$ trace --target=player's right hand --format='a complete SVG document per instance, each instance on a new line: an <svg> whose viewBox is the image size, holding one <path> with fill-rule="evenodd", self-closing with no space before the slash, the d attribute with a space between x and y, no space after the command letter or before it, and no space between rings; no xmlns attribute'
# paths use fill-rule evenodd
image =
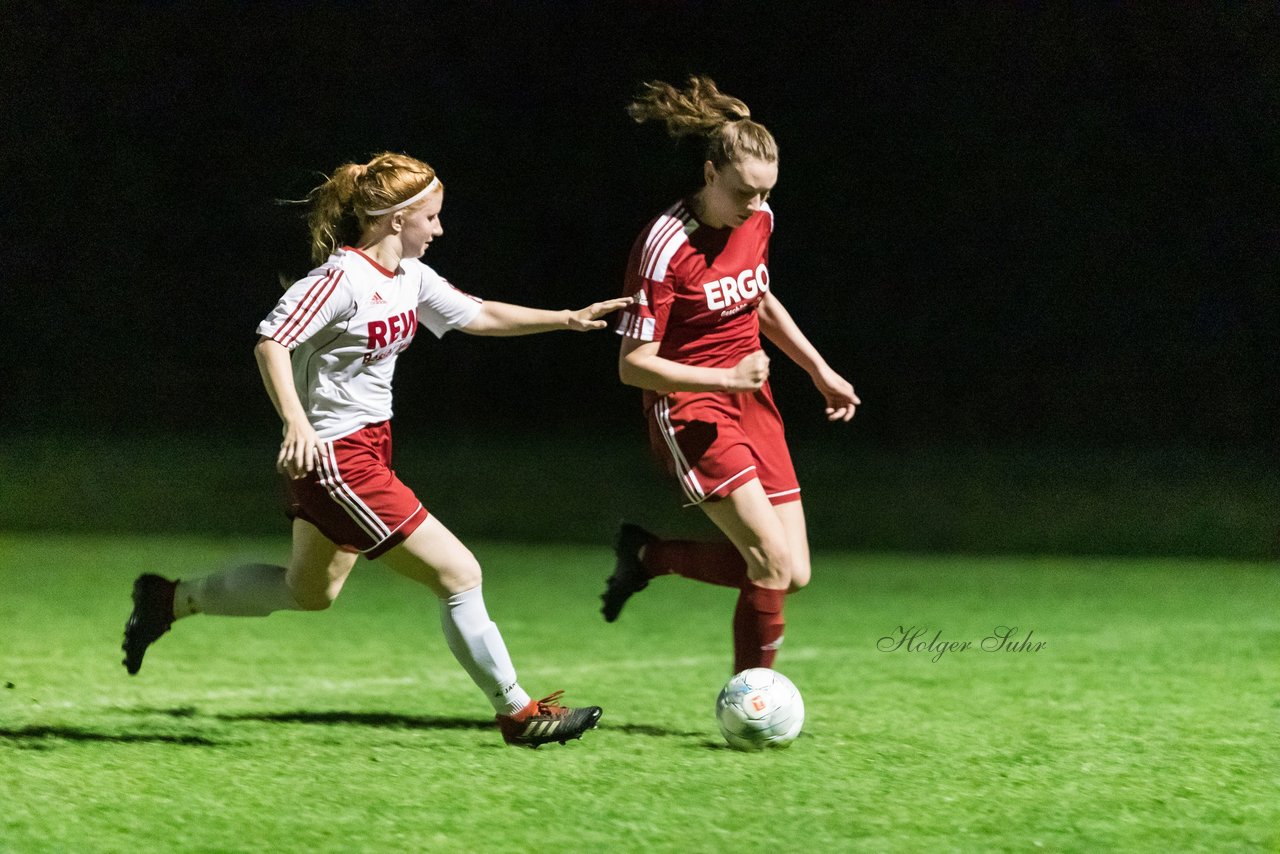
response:
<svg viewBox="0 0 1280 854"><path fill-rule="evenodd" d="M292 479L300 479L316 469L319 463L321 441L311 424L305 423L288 423L284 424L284 437L277 457L276 466L277 471L288 476Z"/></svg>
<svg viewBox="0 0 1280 854"><path fill-rule="evenodd" d="M583 309L569 313L568 325L571 330L578 331L586 331L606 328L608 324L601 318L613 312L632 304L635 298L630 297L622 297L606 301L595 303Z"/></svg>
<svg viewBox="0 0 1280 854"><path fill-rule="evenodd" d="M745 357L730 370L729 391L739 392L759 390L768 378L769 372L769 357L762 351L756 351Z"/></svg>

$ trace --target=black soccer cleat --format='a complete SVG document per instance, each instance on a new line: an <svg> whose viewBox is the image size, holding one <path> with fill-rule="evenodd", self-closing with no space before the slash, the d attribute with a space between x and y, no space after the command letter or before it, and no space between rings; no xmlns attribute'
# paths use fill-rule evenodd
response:
<svg viewBox="0 0 1280 854"><path fill-rule="evenodd" d="M536 701L531 700L527 706L515 715L497 715L496 720L505 742L510 745L534 748L546 743L557 742L563 745L570 740L581 738L583 733L595 727L603 711L599 706L568 708L558 702L564 691L558 691L547 697Z"/></svg>
<svg viewBox="0 0 1280 854"><path fill-rule="evenodd" d="M140 669L147 648L169 630L174 620L174 599L177 583L153 574L142 574L135 580L132 593L134 607L125 626L122 646L125 656L122 662L130 675L135 675Z"/></svg>
<svg viewBox="0 0 1280 854"><path fill-rule="evenodd" d="M601 610L607 623L615 621L626 602L632 595L646 588L650 579L641 562L639 553L642 547L657 541L656 537L639 526L624 522L620 527L615 540L614 548L616 559L614 573L606 580L606 588L601 597L604 603Z"/></svg>

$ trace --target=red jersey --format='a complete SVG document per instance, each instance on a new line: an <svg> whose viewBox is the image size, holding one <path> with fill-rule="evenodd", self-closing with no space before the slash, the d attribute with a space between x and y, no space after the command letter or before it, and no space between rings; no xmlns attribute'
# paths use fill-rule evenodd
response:
<svg viewBox="0 0 1280 854"><path fill-rule="evenodd" d="M645 229L634 244L627 266L623 296L633 296L636 302L622 313L615 332L640 341L661 341L658 355L676 362L707 367L730 367L760 348L757 308L769 289L768 244L773 228L773 214L767 203L737 228L713 228L698 221L687 202L681 201L660 215Z"/></svg>

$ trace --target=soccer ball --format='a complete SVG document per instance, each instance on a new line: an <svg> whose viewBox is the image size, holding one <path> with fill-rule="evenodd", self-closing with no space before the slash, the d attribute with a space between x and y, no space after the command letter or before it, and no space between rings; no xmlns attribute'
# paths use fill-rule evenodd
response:
<svg viewBox="0 0 1280 854"><path fill-rule="evenodd" d="M751 668L734 675L721 690L716 703L716 714L721 733L732 748L747 751L786 747L800 734L804 722L805 712L802 697L792 682L780 673L767 668Z"/></svg>

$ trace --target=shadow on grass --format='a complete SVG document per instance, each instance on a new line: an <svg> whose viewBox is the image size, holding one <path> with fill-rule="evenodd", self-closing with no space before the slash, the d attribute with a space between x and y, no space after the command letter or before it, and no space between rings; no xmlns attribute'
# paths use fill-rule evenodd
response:
<svg viewBox="0 0 1280 854"><path fill-rule="evenodd" d="M648 724L623 724L612 726L605 722L603 727L609 730L634 735L660 737L701 738L705 736L705 732L694 732L674 730Z"/></svg>
<svg viewBox="0 0 1280 854"><path fill-rule="evenodd" d="M219 746L224 743L198 735L155 733L124 733L100 731L68 726L28 726L20 728L0 728L0 744L8 741L16 743L20 747L32 749L47 749L57 742L99 742L123 744L134 743L153 743L208 747Z"/></svg>
<svg viewBox="0 0 1280 854"><path fill-rule="evenodd" d="M409 715L383 712L316 711L287 711L281 712L217 713L208 716L221 721L234 722L252 722L341 726L356 726L393 729L428 730L489 730L494 726L491 719ZM648 724L630 723L612 725L607 718L602 722L602 729L633 735L672 738L705 738L706 732L682 731ZM131 710L137 714L151 715L159 714L182 718L196 717L200 714L194 707L185 706L164 709L138 708ZM706 746L728 746L707 741Z"/></svg>
<svg viewBox="0 0 1280 854"><path fill-rule="evenodd" d="M283 711L275 712L215 713L206 716L219 721L366 727L385 729L418 730L466 730L489 731L494 725L491 719L413 715L384 712L318 711ZM699 739L701 747L709 749L730 749L726 743L707 740L705 731L687 731L640 723L611 724L606 715L600 726L600 730L630 735L661 738ZM204 716L194 707L182 706L167 708L133 708L132 713L142 715L165 715L177 718L190 718Z"/></svg>
<svg viewBox="0 0 1280 854"><path fill-rule="evenodd" d="M204 717L227 722L251 722L340 726L345 725L378 728L424 730L488 730L494 726L491 719L408 715L385 712L315 711L302 711L223 713L204 714L191 705L167 708L137 707L128 710L132 715L162 715L178 718Z"/></svg>
<svg viewBox="0 0 1280 854"><path fill-rule="evenodd" d="M340 725L419 730L488 730L494 727L493 721L473 718L405 715L393 713L332 711L321 712L294 711L289 712L225 714L212 715L217 719L224 721L251 721L271 723L292 723L322 725ZM187 710L175 710L185 714Z"/></svg>

